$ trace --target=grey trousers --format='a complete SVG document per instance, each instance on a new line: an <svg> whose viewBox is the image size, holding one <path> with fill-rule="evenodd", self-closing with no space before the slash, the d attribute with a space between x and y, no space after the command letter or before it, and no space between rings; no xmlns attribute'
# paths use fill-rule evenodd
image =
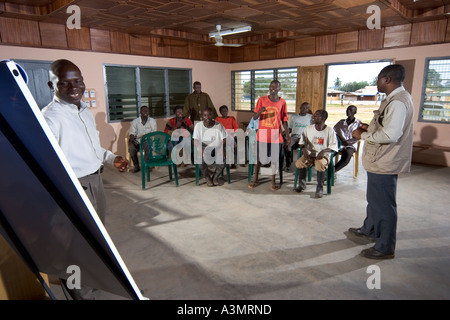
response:
<svg viewBox="0 0 450 320"><path fill-rule="evenodd" d="M106 207L106 200L105 196L103 183L102 179L101 174L92 174L84 177L78 178L83 188L101 220L103 224L105 223Z"/></svg>
<svg viewBox="0 0 450 320"><path fill-rule="evenodd" d="M79 178L80 183L82 186L98 215L103 224L105 223L106 207L106 201L102 179L101 174L97 173L98 174L93 174L83 177ZM67 283L65 279L59 279L64 293L68 299L73 300L95 300L95 293L97 290L91 287L82 284L80 289L70 289L67 287Z"/></svg>
<svg viewBox="0 0 450 320"><path fill-rule="evenodd" d="M361 228L361 232L376 240L374 247L377 251L384 253L392 253L395 251L397 222L397 211L396 196L397 182L398 174L378 174L367 172L367 191L366 195L367 201L366 217Z"/></svg>

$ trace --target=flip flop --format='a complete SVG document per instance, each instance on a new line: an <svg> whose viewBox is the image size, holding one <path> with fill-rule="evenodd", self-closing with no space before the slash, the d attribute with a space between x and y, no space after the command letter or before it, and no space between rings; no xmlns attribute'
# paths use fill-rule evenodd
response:
<svg viewBox="0 0 450 320"><path fill-rule="evenodd" d="M280 186L279 186L275 184L276 185L271 185L271 189L272 191L276 191L276 190L280 189Z"/></svg>
<svg viewBox="0 0 450 320"><path fill-rule="evenodd" d="M252 189L259 185L259 182L252 181L248 186L248 188Z"/></svg>

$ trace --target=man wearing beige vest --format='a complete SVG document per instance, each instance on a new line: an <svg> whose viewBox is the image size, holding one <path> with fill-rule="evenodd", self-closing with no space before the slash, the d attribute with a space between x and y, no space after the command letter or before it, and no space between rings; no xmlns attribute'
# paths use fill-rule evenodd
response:
<svg viewBox="0 0 450 320"><path fill-rule="evenodd" d="M380 108L374 112L374 117L368 126L364 125L352 132L354 138L365 140L362 161L367 173L367 202L366 217L361 228L349 228L350 235L375 241L374 247L360 251L362 256L373 259L389 259L394 258L396 240L397 218L396 192L398 174L410 171L412 153L414 108L411 96L403 87L403 83L405 76L405 70L403 66L395 64L386 67L379 73L377 83L378 91L387 94L386 99L382 101Z"/></svg>

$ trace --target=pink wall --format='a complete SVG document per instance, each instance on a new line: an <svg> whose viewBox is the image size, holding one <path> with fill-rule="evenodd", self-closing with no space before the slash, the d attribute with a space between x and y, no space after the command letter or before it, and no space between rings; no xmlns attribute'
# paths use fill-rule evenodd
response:
<svg viewBox="0 0 450 320"><path fill-rule="evenodd" d="M0 59L23 59L35 61L52 61L63 58L73 61L81 70L86 84L86 88L95 89L97 101L97 108L92 108L100 135L102 146L120 155L125 155L125 135L130 126L130 122L120 123L107 123L106 103L103 70L103 64L115 64L136 66L192 68L192 80L201 82L203 91L208 93L217 109L224 104L230 106L231 96L231 75L229 69L229 64L189 60L127 55L94 53L90 52L33 48L8 46L0 46ZM157 119L157 130L163 130L167 119Z"/></svg>
<svg viewBox="0 0 450 320"><path fill-rule="evenodd" d="M129 127L129 123L107 123L106 118L105 95L103 79L103 63L111 64L192 68L192 80L202 82L203 91L209 93L217 109L222 104L231 105L231 70L275 68L301 66L314 66L329 63L350 62L386 59L406 60L415 59L415 69L411 94L415 103L416 119L419 111L425 64L425 57L441 57L448 56L450 51L450 44L435 45L362 52L358 53L329 55L232 64L188 60L113 54L96 53L80 51L58 50L8 46L0 46L0 59L21 59L51 61L63 58L71 60L79 66L83 73L87 88L95 88L97 97L97 108L93 109L101 136L102 146L123 155L125 151L124 139L126 131ZM420 122L416 120L414 141L421 141L425 138L421 135L424 128L426 134L425 139L435 144L450 147L450 124L437 124ZM419 162L433 163L437 164L435 153L422 152L416 157ZM251 116L251 112L230 112L231 115L237 116L239 121L248 120ZM157 123L160 130L164 129L165 119L158 119ZM443 161L450 166L450 154L447 152Z"/></svg>

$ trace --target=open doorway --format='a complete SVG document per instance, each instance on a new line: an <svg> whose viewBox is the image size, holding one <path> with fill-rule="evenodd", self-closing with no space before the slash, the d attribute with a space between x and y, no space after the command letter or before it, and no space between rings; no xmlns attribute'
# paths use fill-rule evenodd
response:
<svg viewBox="0 0 450 320"><path fill-rule="evenodd" d="M349 105L354 105L358 108L356 117L365 123L369 123L373 116L373 111L379 108L381 100L384 98L384 94L378 93L376 82L379 72L386 66L392 63L390 60L379 60L375 61L356 62L332 64L327 64L327 78L326 109L329 115L327 122L328 126L333 126L340 120L346 118L346 110Z"/></svg>

